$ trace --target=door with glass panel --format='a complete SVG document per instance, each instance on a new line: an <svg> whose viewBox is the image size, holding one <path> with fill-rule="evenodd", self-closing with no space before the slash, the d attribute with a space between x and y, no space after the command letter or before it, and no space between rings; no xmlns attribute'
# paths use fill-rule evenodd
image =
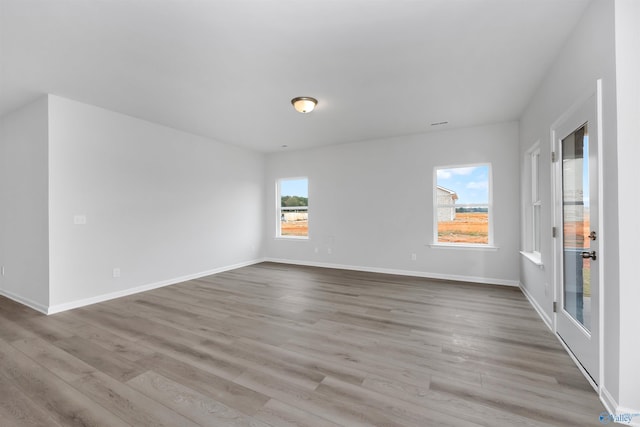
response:
<svg viewBox="0 0 640 427"><path fill-rule="evenodd" d="M598 137L596 117L596 99L594 94L564 120L554 131L554 150L558 159L555 170L556 192L556 224L557 228L556 249L557 306L556 331L597 385L599 378L599 291L600 236L598 228Z"/></svg>

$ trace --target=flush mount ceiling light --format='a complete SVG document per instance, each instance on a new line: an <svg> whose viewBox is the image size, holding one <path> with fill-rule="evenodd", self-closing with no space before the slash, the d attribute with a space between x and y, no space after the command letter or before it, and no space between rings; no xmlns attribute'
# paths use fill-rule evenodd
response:
<svg viewBox="0 0 640 427"><path fill-rule="evenodd" d="M303 113L308 113L314 110L315 106L316 106L318 101L314 98L310 97L296 97L291 100L292 105L298 112Z"/></svg>

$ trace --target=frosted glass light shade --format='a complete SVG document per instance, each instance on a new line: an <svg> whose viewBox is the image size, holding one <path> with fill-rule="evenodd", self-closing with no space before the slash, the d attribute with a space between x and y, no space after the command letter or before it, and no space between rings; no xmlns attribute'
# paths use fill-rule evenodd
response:
<svg viewBox="0 0 640 427"><path fill-rule="evenodd" d="M298 112L303 113L308 113L313 111L318 101L316 99L309 97L297 97L293 99L292 98L291 102L294 107Z"/></svg>

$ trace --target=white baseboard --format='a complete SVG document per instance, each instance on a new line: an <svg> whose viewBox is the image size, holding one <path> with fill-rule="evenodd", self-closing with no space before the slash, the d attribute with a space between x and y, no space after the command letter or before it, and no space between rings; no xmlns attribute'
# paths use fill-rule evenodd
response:
<svg viewBox="0 0 640 427"><path fill-rule="evenodd" d="M509 286L519 286L519 281L481 277L456 275L406 270L337 264L270 258L262 258L213 269L193 274L152 283L70 302L47 306L4 290L0 290L0 294L42 313L49 315L122 297L211 275L267 261L287 264L339 269L408 276L486 284Z"/></svg>
<svg viewBox="0 0 640 427"><path fill-rule="evenodd" d="M27 298L20 296L9 291L0 289L0 294L10 299L26 306L44 314L47 314L47 306L39 303Z"/></svg>
<svg viewBox="0 0 640 427"><path fill-rule="evenodd" d="M230 265L171 279L161 281L136 287L88 298L50 306L44 310L39 310L46 314L53 314L97 303L159 288L203 277L247 266L263 262L263 258Z"/></svg>
<svg viewBox="0 0 640 427"><path fill-rule="evenodd" d="M318 262L271 258L265 258L264 261L269 262L326 268L360 271L387 274L428 278L435 279L487 284L519 287L519 281L515 280L509 280L492 278L435 273L419 271L393 269L363 266L359 266Z"/></svg>
<svg viewBox="0 0 640 427"><path fill-rule="evenodd" d="M617 402L612 396L608 390L604 387L602 387L601 392L600 398L606 410L610 413L615 413L616 409L618 406Z"/></svg>
<svg viewBox="0 0 640 427"><path fill-rule="evenodd" d="M521 290L529 302L549 329L549 330L553 332L553 324L552 320L545 311L520 282L519 286Z"/></svg>

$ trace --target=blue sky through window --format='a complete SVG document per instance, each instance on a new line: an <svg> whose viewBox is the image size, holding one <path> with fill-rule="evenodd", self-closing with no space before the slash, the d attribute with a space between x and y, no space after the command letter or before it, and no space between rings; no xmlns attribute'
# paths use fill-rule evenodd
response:
<svg viewBox="0 0 640 427"><path fill-rule="evenodd" d="M444 187L457 193L458 197L456 204L489 204L489 165L480 165L478 166L447 168L441 168L437 169L437 185Z"/></svg>
<svg viewBox="0 0 640 427"><path fill-rule="evenodd" d="M308 179L304 178L300 179L284 179L280 181L280 196L293 196L308 197Z"/></svg>

